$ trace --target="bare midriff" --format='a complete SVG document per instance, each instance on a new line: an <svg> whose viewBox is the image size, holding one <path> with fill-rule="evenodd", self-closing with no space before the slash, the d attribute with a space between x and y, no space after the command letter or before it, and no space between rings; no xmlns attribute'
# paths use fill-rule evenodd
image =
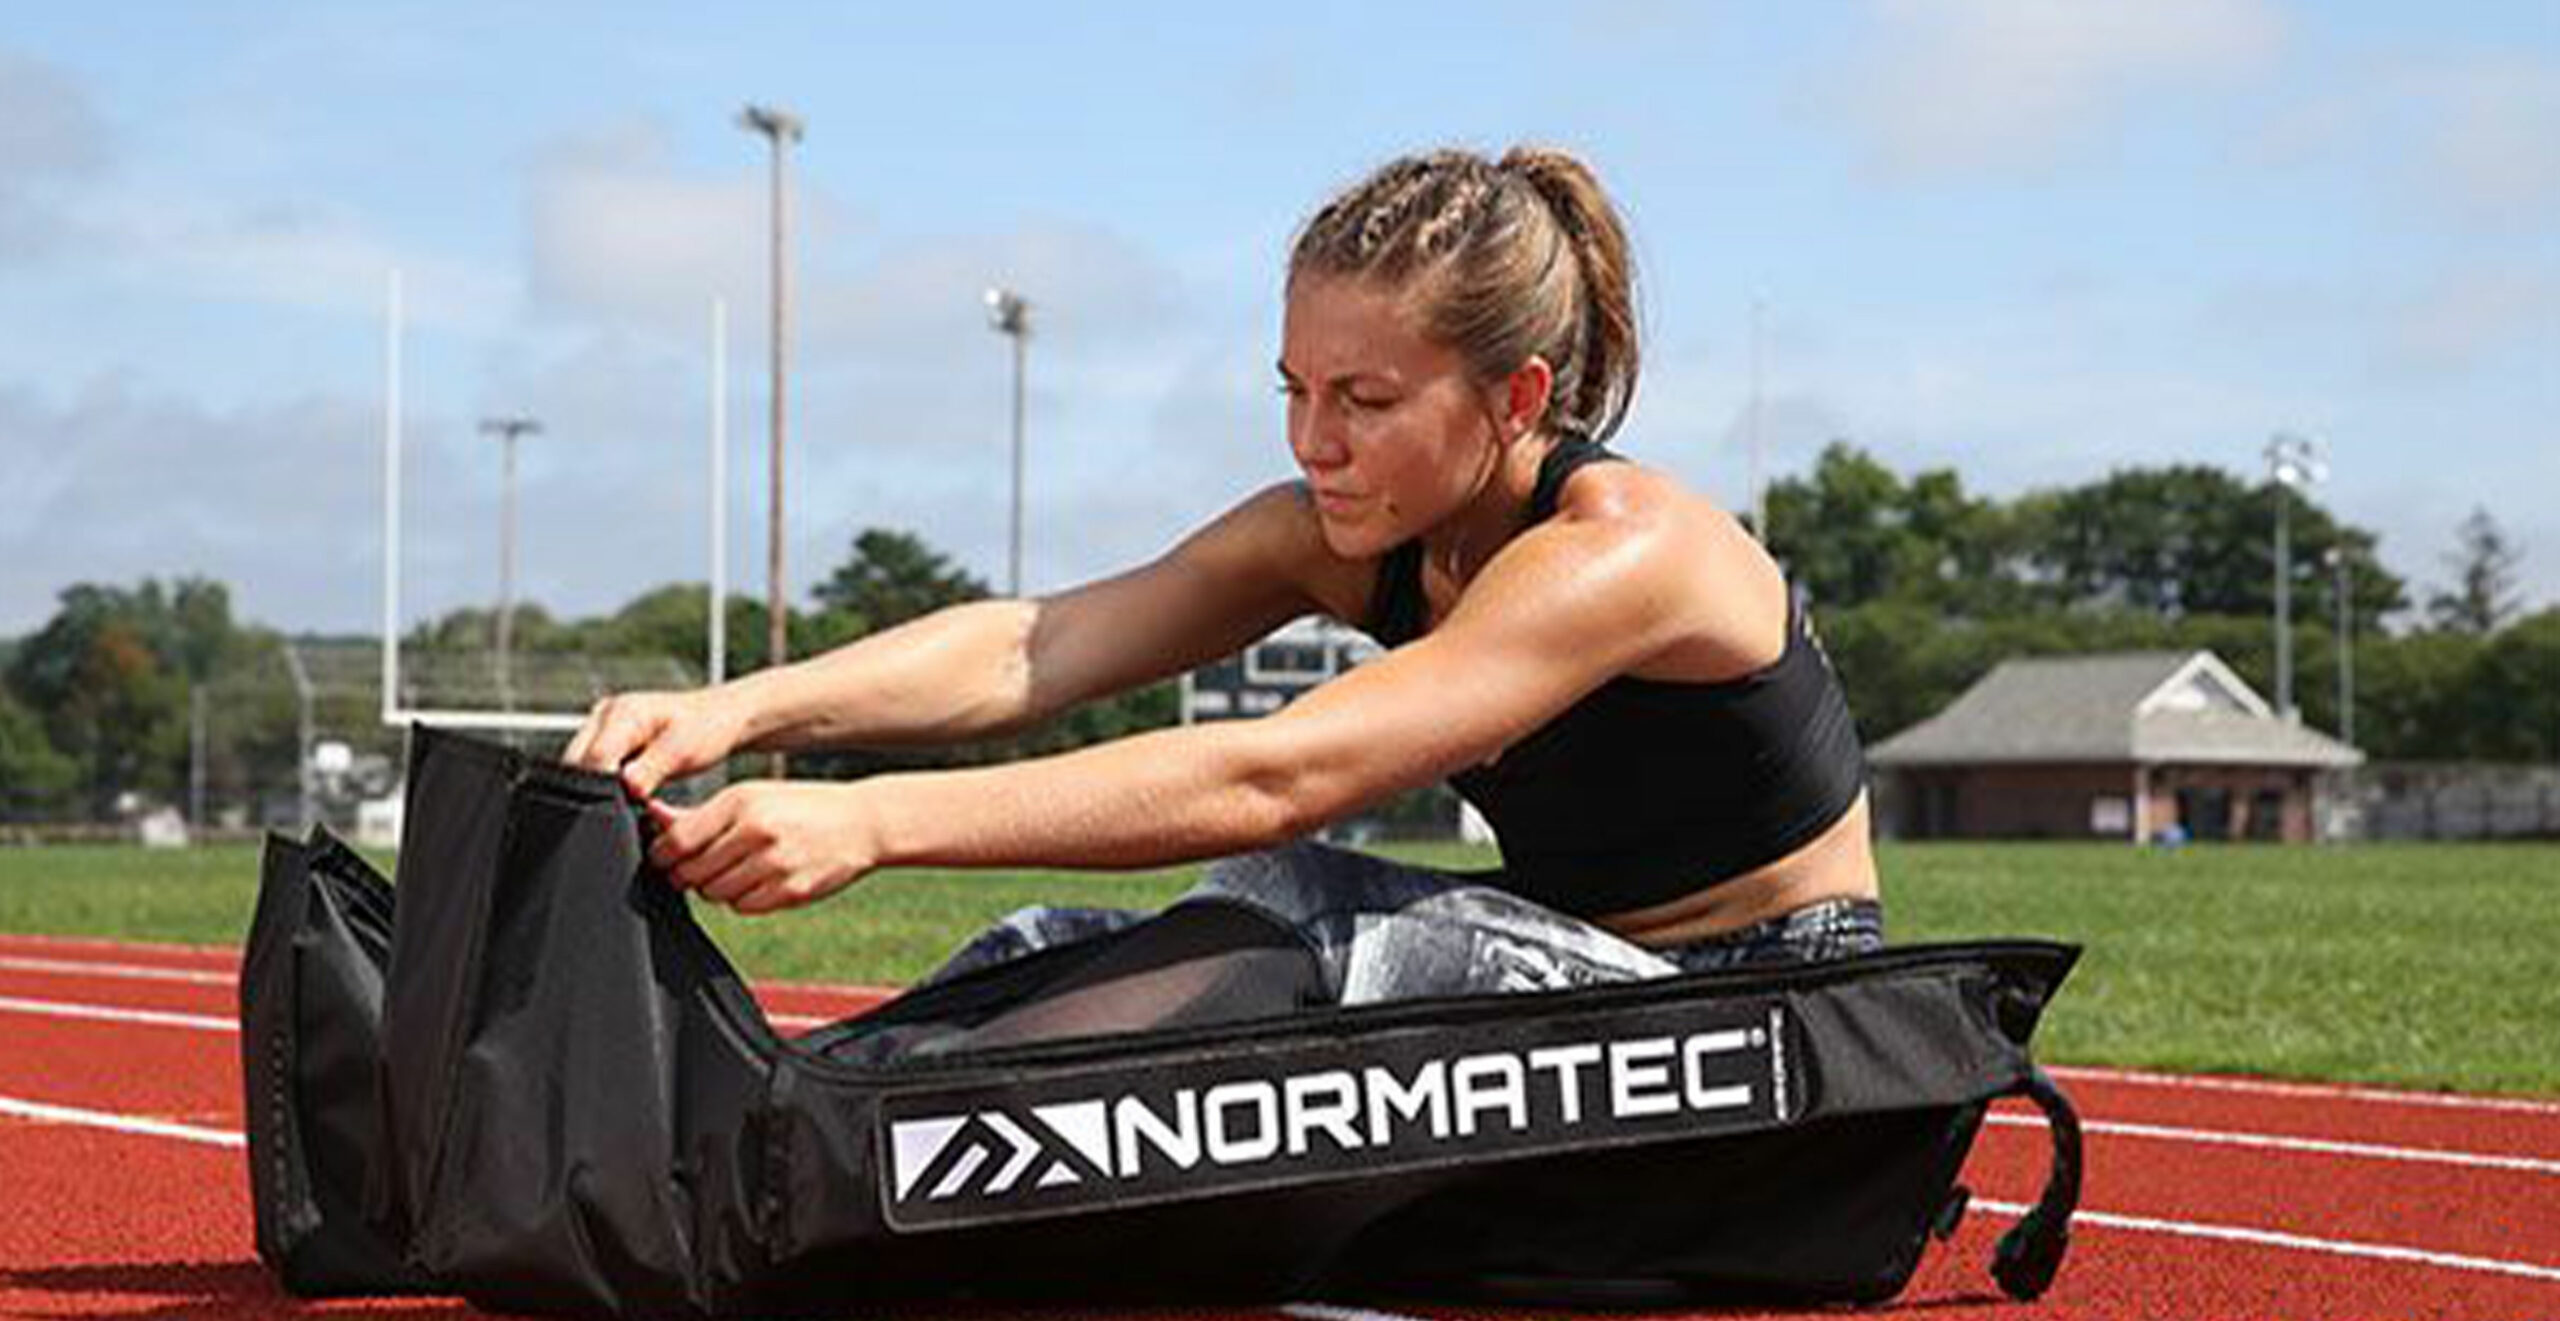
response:
<svg viewBox="0 0 2560 1321"><path fill-rule="evenodd" d="M1674 946L1744 928L1818 903L1838 899L1876 899L1878 882L1869 840L1869 808L1863 792L1848 811L1807 844L1769 864L1667 903L1598 918L1597 924L1641 945L1658 948Z"/></svg>

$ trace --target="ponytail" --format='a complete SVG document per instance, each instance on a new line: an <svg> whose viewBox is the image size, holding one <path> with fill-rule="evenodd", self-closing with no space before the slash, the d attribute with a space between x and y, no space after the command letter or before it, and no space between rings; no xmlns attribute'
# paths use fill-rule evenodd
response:
<svg viewBox="0 0 2560 1321"><path fill-rule="evenodd" d="M1641 361L1629 243L1621 220L1593 172L1579 159L1558 150L1521 146L1507 152L1497 168L1524 181L1544 203L1579 265L1581 301L1574 394L1565 400L1567 420L1597 440L1616 432L1632 400Z"/></svg>
<svg viewBox="0 0 2560 1321"><path fill-rule="evenodd" d="M1499 381L1535 355L1548 361L1557 382L1545 429L1604 441L1618 429L1634 396L1640 359L1631 255L1623 224L1593 172L1576 157L1555 149L1514 147L1496 163L1472 152L1440 151L1394 160L1323 206L1301 231L1291 253L1290 278L1309 273L1376 280L1413 295L1425 331L1458 351L1480 381Z"/></svg>

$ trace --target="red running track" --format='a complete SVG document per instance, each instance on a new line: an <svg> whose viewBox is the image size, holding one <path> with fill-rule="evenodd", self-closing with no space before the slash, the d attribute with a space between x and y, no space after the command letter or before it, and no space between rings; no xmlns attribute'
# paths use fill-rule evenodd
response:
<svg viewBox="0 0 2560 1321"><path fill-rule="evenodd" d="M2042 1312L2079 1318L2246 1316L2511 1318L2560 1316L2560 1101L2474 1097L2085 1070L2062 1071L2088 1127L2089 1173L2072 1255ZM448 1318L477 1315L452 1299L306 1304L284 1297L255 1262L243 1169L231 951L0 935L0 1316L242 1319L356 1311ZM1966 1169L1977 1211L1894 1306L1939 1318L2016 1318L2032 1310L2000 1300L1986 1272L1993 1241L2041 1185L2047 1141L2030 1109L2002 1107ZM758 992L785 1030L804 1028L876 1003L880 990L773 984ZM1158 1312L1160 1318L1290 1317L1302 1321L1453 1321L1485 1313L1429 1308L1388 1311L1307 1305L1246 1313Z"/></svg>

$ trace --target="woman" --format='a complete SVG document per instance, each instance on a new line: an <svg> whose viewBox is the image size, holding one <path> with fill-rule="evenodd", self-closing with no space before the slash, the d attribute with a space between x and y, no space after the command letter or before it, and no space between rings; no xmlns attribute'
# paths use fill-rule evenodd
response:
<svg viewBox="0 0 2560 1321"><path fill-rule="evenodd" d="M679 884L750 914L815 901L886 865L1142 867L1215 857L1202 890L1281 916L1321 949L1338 1000L1568 984L1759 961L1840 957L1882 944L1861 754L1839 687L1772 560L1732 517L1670 479L1603 450L1633 397L1639 365L1631 270L1623 226L1590 170L1565 153L1517 148L1498 161L1452 150L1393 161L1316 212L1291 255L1279 371L1299 480L1255 493L1146 567L1047 598L966 603L803 662L699 692L630 694L600 702L567 752L573 763L620 771L637 795L744 750L958 741L995 735L1229 654L1291 618L1317 611L1368 629L1389 650L1266 718L1159 730L1053 757L975 769L878 776L853 783L739 783L690 811L658 805L654 858ZM1293 841L1401 791L1447 779L1487 814L1504 848L1501 870L1456 876ZM954 963L962 968L1114 924L1118 919L1039 909L990 932Z"/></svg>

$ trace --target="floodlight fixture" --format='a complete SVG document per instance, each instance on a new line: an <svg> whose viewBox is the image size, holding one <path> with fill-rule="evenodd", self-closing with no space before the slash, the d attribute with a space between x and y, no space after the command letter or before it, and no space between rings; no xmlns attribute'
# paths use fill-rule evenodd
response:
<svg viewBox="0 0 2560 1321"><path fill-rule="evenodd" d="M1025 387L1026 348L1030 333L1030 302L1017 292L1000 287L990 287L982 294L991 329L1011 340L1012 376L1011 407L1011 510L1009 528L1007 593L1018 600L1023 593L1025 449Z"/></svg>
<svg viewBox="0 0 2560 1321"><path fill-rule="evenodd" d="M739 112L738 121L739 127L766 135L777 143L798 141L805 135L805 122L795 113L783 108L749 104Z"/></svg>
<svg viewBox="0 0 2560 1321"><path fill-rule="evenodd" d="M2290 490L2325 480L2328 471L2317 442L2292 432L2273 433L2264 447L2276 508L2273 562L2276 710L2288 722L2299 719L2293 700L2293 670L2290 625L2290 590L2292 574L2289 528Z"/></svg>

